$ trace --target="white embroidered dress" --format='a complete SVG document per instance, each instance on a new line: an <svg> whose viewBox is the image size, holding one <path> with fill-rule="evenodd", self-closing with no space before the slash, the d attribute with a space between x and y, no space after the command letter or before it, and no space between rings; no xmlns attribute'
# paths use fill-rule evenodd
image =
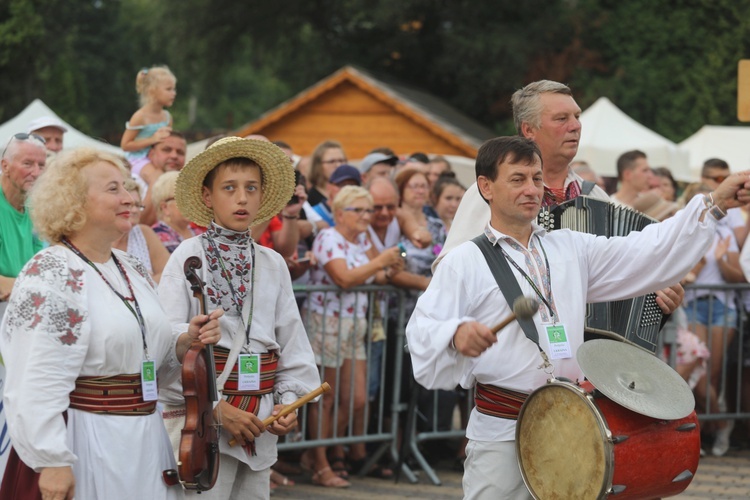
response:
<svg viewBox="0 0 750 500"><path fill-rule="evenodd" d="M144 355L142 335L136 318L94 270L71 251L61 246L53 246L38 253L24 268L17 280L12 298L0 330L0 343L7 370L7 381L4 398L12 443L22 461L38 472L45 467L72 466L76 481L76 499L170 499L183 497L180 487L166 487L161 471L174 467L174 461L160 412L142 416L125 416L97 414L68 408L69 396L79 376L103 376L139 373ZM113 250L130 280L144 318L149 355L157 368L177 365L170 328L149 278L142 265L123 252ZM119 292L128 297L127 285L111 260L97 266ZM67 426L62 417L67 409Z"/></svg>

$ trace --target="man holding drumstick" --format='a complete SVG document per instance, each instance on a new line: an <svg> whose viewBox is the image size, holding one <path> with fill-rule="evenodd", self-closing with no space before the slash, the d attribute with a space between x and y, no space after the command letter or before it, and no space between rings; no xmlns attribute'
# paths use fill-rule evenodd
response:
<svg viewBox="0 0 750 500"><path fill-rule="evenodd" d="M533 320L539 344L528 339L518 323L511 323L495 336L489 328L513 313L477 244L467 241L445 256L425 293L420 298L406 330L416 381L429 389L476 386L481 397L471 415L467 430L469 441L463 482L465 498L530 498L521 478L516 459L514 439L517 414L527 395L545 383L550 373L574 380L584 378L574 356L583 339L585 303L624 299L649 293L678 281L705 252L712 242L717 220L726 215L726 209L750 202L750 177L747 172L732 175L705 199L697 198L673 218L625 237L605 238L569 231L546 232L534 223L545 195L541 151L534 141L520 137L501 137L486 142L480 149L476 161L477 188L491 210L482 236L507 263L523 294L538 299L541 305ZM550 360L545 362L539 352L543 351Z"/></svg>

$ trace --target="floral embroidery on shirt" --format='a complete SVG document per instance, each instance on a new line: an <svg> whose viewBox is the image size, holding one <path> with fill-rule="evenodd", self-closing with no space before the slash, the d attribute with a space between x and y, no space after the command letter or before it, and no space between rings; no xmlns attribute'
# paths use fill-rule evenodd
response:
<svg viewBox="0 0 750 500"><path fill-rule="evenodd" d="M116 255L118 259L127 261L127 263L137 271L141 276L145 278L152 288L156 289L157 286L144 264L137 258L129 254L123 252Z"/></svg>
<svg viewBox="0 0 750 500"><path fill-rule="evenodd" d="M74 345L80 336L82 326L86 316L73 306L67 294L81 294L84 270L69 267L65 260L49 251L43 251L32 258L18 276L18 284L17 291L12 298L8 313L8 332L13 331L21 332L36 329L54 336L64 345Z"/></svg>

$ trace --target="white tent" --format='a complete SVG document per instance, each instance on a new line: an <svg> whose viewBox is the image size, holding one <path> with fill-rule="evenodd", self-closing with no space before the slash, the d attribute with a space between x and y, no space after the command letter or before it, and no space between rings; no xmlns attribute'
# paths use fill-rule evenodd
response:
<svg viewBox="0 0 750 500"><path fill-rule="evenodd" d="M734 126L719 126L705 125L694 134L680 143L681 147L689 152L689 165L696 181L700 176L700 171L704 161L711 158L719 158L728 162L732 171L737 171L750 169L750 127Z"/></svg>
<svg viewBox="0 0 750 500"><path fill-rule="evenodd" d="M64 135L64 148L67 149L84 146L91 147L109 152L115 154L122 155L123 151L118 147L110 145L104 142L88 136L74 128L69 124L63 120L39 99L35 99L32 103L27 106L23 111L8 121L0 125L0 139L2 145L0 147L4 148L12 135L21 132L27 132L28 124L33 120L45 116L50 116L55 117L61 120L68 130Z"/></svg>
<svg viewBox="0 0 750 500"><path fill-rule="evenodd" d="M587 161L599 175L617 177L616 163L618 156L627 151L637 149L646 153L651 167L664 166L669 168L676 179L688 181L695 179L688 167L688 153L671 141L637 122L624 113L605 97L601 97L581 115L582 133L577 155L574 160Z"/></svg>

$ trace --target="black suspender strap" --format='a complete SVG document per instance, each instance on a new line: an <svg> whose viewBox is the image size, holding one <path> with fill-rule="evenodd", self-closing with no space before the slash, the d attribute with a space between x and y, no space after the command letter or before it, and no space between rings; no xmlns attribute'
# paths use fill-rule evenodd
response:
<svg viewBox="0 0 750 500"><path fill-rule="evenodd" d="M495 249L488 239L486 235L482 234L472 239L472 240L479 248L483 254L492 273L508 305L512 308L514 302L517 298L522 296L522 292L518 283L508 263L501 253ZM526 336L540 348L539 344L539 336L533 319L517 319Z"/></svg>

